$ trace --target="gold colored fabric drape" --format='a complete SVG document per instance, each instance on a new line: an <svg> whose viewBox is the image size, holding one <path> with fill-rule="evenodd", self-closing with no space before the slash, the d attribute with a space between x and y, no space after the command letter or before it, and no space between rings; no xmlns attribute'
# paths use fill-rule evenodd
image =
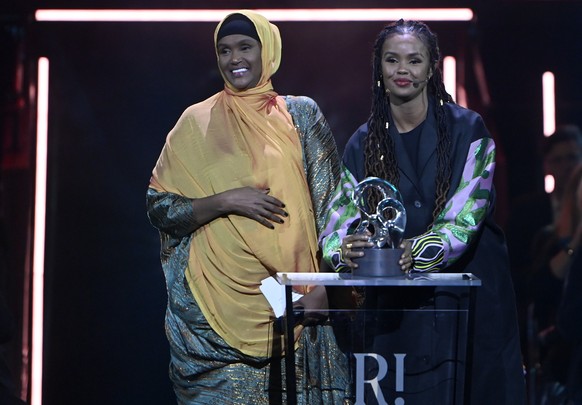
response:
<svg viewBox="0 0 582 405"><path fill-rule="evenodd" d="M231 346L253 356L265 356L270 354L272 327L272 311L259 289L261 280L278 272L317 272L317 239L312 206L303 167L300 141L283 99L274 92L270 79L279 66L281 55L281 43L278 29L261 16L251 11L241 11L255 24L262 46L262 76L256 88L238 92L227 83L224 90L204 101L188 108L168 136L160 157L154 170L150 186L156 190L179 194L191 198L202 198L240 187L270 188L270 194L284 202L289 216L272 230L246 217L231 215L214 220L195 231L192 237L186 277L189 286L204 315L214 330Z"/></svg>

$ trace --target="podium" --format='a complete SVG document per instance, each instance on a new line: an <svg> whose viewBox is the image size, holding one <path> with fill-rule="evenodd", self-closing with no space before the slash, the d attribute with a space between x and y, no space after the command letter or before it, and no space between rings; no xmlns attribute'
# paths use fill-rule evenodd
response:
<svg viewBox="0 0 582 405"><path fill-rule="evenodd" d="M360 277L347 273L278 273L276 278L285 288L286 308L292 308L292 292L294 286L325 285L330 303L328 322L332 325L337 343L347 358L350 378L350 402L357 405L395 405L440 403L457 405L467 403L471 379L470 370L476 288L481 287L481 280L469 273L418 273L393 277ZM285 350L287 354L285 377L288 404L297 404L293 329L297 318L303 315L300 311L287 311L283 317ZM359 298L357 303L348 298L355 295Z"/></svg>

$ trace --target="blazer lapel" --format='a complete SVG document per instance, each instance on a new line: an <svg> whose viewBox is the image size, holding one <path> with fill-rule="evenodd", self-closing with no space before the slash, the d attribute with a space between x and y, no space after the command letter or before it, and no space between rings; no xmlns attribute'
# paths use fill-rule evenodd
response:
<svg viewBox="0 0 582 405"><path fill-rule="evenodd" d="M402 177L402 175L411 183L416 187L418 184L418 176L407 151L403 141L394 124L391 123L389 133L393 140L395 145L395 153L398 164L399 169Z"/></svg>
<svg viewBox="0 0 582 405"><path fill-rule="evenodd" d="M403 189L412 188L414 193L423 199L426 196L430 196L434 195L435 189L436 165L436 147L437 143L436 122L436 118L431 104L429 104L429 110L421 132L418 153L418 163L419 171L417 172L414 167L402 140L394 124L390 124L389 135L393 138L395 145L395 152L401 175L399 187ZM408 187L406 183L409 183Z"/></svg>
<svg viewBox="0 0 582 405"><path fill-rule="evenodd" d="M436 168L436 156L437 140L438 136L435 128L437 128L436 118L432 109L432 104L430 104L426 120L424 124L419 145L418 157L419 167L419 171L418 175L420 178L429 177L433 180L435 178Z"/></svg>

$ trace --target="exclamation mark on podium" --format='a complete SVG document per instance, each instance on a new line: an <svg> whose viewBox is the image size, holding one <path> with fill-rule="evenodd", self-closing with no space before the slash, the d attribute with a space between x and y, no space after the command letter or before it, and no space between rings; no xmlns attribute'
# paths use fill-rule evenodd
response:
<svg viewBox="0 0 582 405"><path fill-rule="evenodd" d="M404 392L404 359L406 355L405 353L395 353L394 356L396 360L395 369L395 392ZM405 405L405 400L401 397L397 397L394 402L394 405Z"/></svg>

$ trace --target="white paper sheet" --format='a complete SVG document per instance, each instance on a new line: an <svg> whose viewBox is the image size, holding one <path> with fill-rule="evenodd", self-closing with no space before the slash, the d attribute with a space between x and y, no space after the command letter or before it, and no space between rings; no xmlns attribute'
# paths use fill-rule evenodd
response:
<svg viewBox="0 0 582 405"><path fill-rule="evenodd" d="M268 301L272 308L276 317L280 317L284 315L285 311L285 286L281 285L274 277L267 277L266 279L262 280L260 288L261 291ZM301 298L303 295L292 291L292 301L294 302Z"/></svg>

